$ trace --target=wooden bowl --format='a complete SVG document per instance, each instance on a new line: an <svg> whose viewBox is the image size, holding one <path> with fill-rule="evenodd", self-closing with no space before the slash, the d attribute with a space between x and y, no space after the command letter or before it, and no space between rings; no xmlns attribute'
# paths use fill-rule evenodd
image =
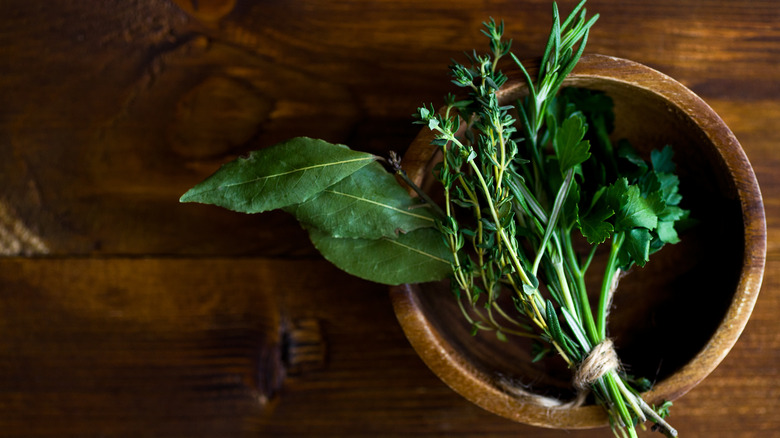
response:
<svg viewBox="0 0 780 438"><path fill-rule="evenodd" d="M656 382L654 388L643 396L651 404L681 397L714 370L736 342L751 314L762 281L766 246L764 208L755 175L737 139L717 115L706 103L678 82L650 68L630 61L604 56L586 54L564 84L605 91L615 102L616 123L615 139L626 138L643 154L670 143L674 148L684 205L700 223L681 236L683 241L657 252L645 267L632 270L621 280L610 315L609 332L627 372ZM446 284L426 284L396 286L391 291L395 312L412 346L432 371L457 392L488 411L519 422L553 428L590 428L609 424L601 407L590 404L574 408L551 407L539 402L537 395L568 400L571 396L571 373L557 358L532 364L528 344L515 338L501 343L490 332L473 337ZM403 163L412 178L425 187L435 158L431 132L424 128L407 151ZM513 102L526 92L519 72L506 72L510 78L501 95L502 102Z"/></svg>

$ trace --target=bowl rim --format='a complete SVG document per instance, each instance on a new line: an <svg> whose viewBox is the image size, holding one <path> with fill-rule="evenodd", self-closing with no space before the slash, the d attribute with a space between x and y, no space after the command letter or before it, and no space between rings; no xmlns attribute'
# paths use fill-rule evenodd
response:
<svg viewBox="0 0 780 438"><path fill-rule="evenodd" d="M740 205L744 230L744 253L737 288L724 317L707 343L687 364L642 395L647 401L674 400L685 394L713 371L733 347L743 330L755 305L762 282L766 252L766 226L762 196L753 170L737 138L710 106L684 85L657 70L630 60L595 54L584 54L564 83L594 80L615 82L625 86L639 88L673 105L698 125L720 155L735 186ZM510 394L493 384L494 380L463 359L427 319L414 292L416 285L402 285L391 288L391 298L397 318L408 340L426 365L451 388L482 408L511 420L542 427L576 429L606 426L609 420L601 407L592 405L573 408L550 407L534 404L531 396L526 397L521 394ZM411 179L420 184L428 172L433 146L428 146L433 138L429 130L422 129L402 159ZM512 93L526 86L521 80L512 80L511 76L501 93Z"/></svg>

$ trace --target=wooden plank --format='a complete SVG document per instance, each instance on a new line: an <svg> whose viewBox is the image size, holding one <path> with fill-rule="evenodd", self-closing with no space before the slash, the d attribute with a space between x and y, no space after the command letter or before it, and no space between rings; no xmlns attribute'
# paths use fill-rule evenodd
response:
<svg viewBox="0 0 780 438"><path fill-rule="evenodd" d="M280 261L271 259L71 258L67 259L1 259L0 268L0 436L44 437L49 436L159 436L402 436L559 436L560 432L518 425L483 411L451 391L425 367L407 343L395 319L385 288L355 279L318 260ZM767 403L780 392L780 342L775 329L775 311L780 303L780 261L771 260L765 288L750 324L730 356L705 382L675 404L672 418L684 436L713 435L726 431L735 436L755 436L780 429L777 415ZM574 438L604 436L605 430L570 432ZM288 356L294 350L308 354Z"/></svg>
<svg viewBox="0 0 780 438"><path fill-rule="evenodd" d="M115 6L60 0L42 7L22 0L7 3L0 33L4 61L0 84L4 104L0 112L0 130L3 136L0 170L0 204L41 246L17 237L8 244L5 253L98 254L142 254L303 255L313 253L305 235L284 213L247 217L211 208L178 205L178 196L233 157L299 134L320 137L381 154L405 150L417 130L409 116L420 103L437 102L452 88L445 75L450 58L485 44L478 24L488 16L507 19L507 32L521 57L539 55L549 23L549 1L475 3L432 1L421 7L415 2L352 2L311 6L307 2L257 3L225 1L175 3L148 0ZM777 142L763 135L776 119L778 92L778 3L770 1L657 1L647 5L604 0L589 2L589 9L602 15L589 41L589 51L630 58L661 69L713 101L739 103L742 116L729 120L749 153L761 159ZM762 174L769 197L777 196L772 171ZM561 2L561 10L572 8L574 1Z"/></svg>

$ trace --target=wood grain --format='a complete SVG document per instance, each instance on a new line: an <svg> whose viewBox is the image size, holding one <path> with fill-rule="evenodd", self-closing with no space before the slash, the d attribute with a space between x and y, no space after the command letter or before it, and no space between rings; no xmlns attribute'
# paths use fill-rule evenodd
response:
<svg viewBox="0 0 780 438"><path fill-rule="evenodd" d="M484 44L478 26L489 16L505 20L519 57L538 56L549 28L550 6L547 0L471 2L466 0L342 1L151 0L90 2L6 0L0 20L0 248L8 257L0 261L0 437L355 436L562 436L562 432L515 424L483 411L452 392L425 367L402 336L385 289L350 277L321 261L296 223L283 213L244 216L203 206L178 204L178 196L231 158L296 135L315 136L379 154L405 151L418 130L409 116L420 103L437 102L451 88L445 72L450 59ZM780 437L780 336L780 222L780 195L777 121L780 117L780 3L770 0L659 0L653 1L589 0L588 9L602 15L590 37L588 51L631 59L668 73L704 98L732 128L753 164L765 199L769 241L765 282L751 321L730 355L709 378L675 404L672 420L683 436ZM606 430L568 432L571 437L609 436ZM559 6L568 11L576 2L565 0Z"/></svg>
<svg viewBox="0 0 780 438"><path fill-rule="evenodd" d="M398 436L411 433L416 436L559 436L559 432L511 423L471 405L436 379L407 345L382 287L355 280L322 261L286 261L253 258L159 259L23 259L0 260L4 288L0 301L2 338L0 342L0 436ZM673 417L683 436L764 436L780 427L769 402L778 396L777 367L780 349L772 311L780 305L777 294L764 294L759 300L758 310L735 349L712 376L676 404ZM327 363L289 374L283 382L268 378L286 374L283 350L291 321L316 321L327 348ZM605 436L605 430L568 431L571 437ZM765 286L771 290L780 286L775 276ZM768 272L780 270L778 261L771 261ZM733 414L740 422L717 420ZM322 279L339 282L338 290Z"/></svg>

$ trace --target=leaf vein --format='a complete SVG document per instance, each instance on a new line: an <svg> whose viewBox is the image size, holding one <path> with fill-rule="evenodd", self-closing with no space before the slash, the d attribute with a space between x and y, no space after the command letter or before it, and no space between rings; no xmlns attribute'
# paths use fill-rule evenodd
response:
<svg viewBox="0 0 780 438"><path fill-rule="evenodd" d="M259 181L266 180L300 172L306 173L304 172L314 169L331 166L346 164L356 162L372 160L375 158L373 157L362 157L352 159L307 166L275 174L262 176L249 180L226 184L219 187L226 188L249 184Z"/></svg>
<svg viewBox="0 0 780 438"><path fill-rule="evenodd" d="M425 252L413 247L401 243L396 240L391 239L387 238L382 238L390 243L395 245L400 246L410 251L415 252L439 262L445 263L449 265L451 263L446 260L429 253Z"/></svg>
<svg viewBox="0 0 780 438"><path fill-rule="evenodd" d="M421 219L427 220L433 222L432 218L426 216L413 213L406 210L395 207L391 205L375 201L370 199L364 198L347 193L333 190L325 190L325 192L331 193L335 195L338 195L353 199L359 202L364 202L372 204L398 212L402 214Z"/></svg>

